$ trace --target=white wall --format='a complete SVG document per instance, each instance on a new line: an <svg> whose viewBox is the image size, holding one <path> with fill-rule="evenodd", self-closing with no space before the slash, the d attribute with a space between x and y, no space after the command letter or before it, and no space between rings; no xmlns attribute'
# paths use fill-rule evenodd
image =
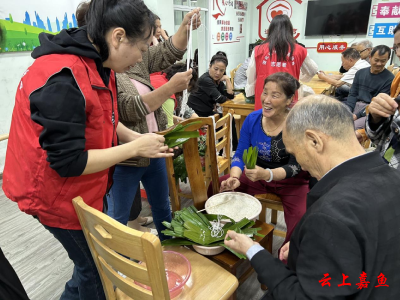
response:
<svg viewBox="0 0 400 300"><path fill-rule="evenodd" d="M328 53L317 53L316 49L318 42L323 42L322 37L304 37L308 0L303 0L301 4L300 4L294 0L287 0L291 6L293 11L291 19L294 28L300 34L298 41L305 45L311 58L316 62L321 70L338 71L341 64L340 53L336 53L332 54ZM349 46L353 43L366 39L371 40L375 46L382 44L392 47L393 45L393 38L373 38L366 35L361 36L350 35L346 36L323 36L325 42L347 42ZM258 31L259 17L259 13L256 7L264 1L261 0L254 1L251 1L251 9L253 12L254 17L252 21L251 42L253 42L257 39L259 39ZM264 4L261 23L262 25L262 32L269 27L269 23L266 17L266 11L270 4L274 1L270 0ZM397 23L400 19L377 19L376 17L372 17L370 12L369 24L368 27L376 23ZM383 1L377 0L372 0L372 6L379 3L400 2L397 0Z"/></svg>
<svg viewBox="0 0 400 300"><path fill-rule="evenodd" d="M14 105L14 101L15 93L21 77L24 72L33 61L30 55L30 52L16 52L12 53L8 53L0 54L0 89L1 93L0 100L0 134L8 133L10 128L12 112ZM6 148L7 142L5 141L0 142L0 173L2 173L4 166Z"/></svg>
<svg viewBox="0 0 400 300"><path fill-rule="evenodd" d="M208 28L209 26L211 44L210 51L210 56L212 56L218 51L223 51L227 53L229 64L227 70L228 77L230 71L245 60L248 56L248 46L251 42L250 37L253 22L255 22L252 15L253 13L252 7L254 1L248 1L248 11L236 9L229 4L236 1L226 1L224 2L219 0L219 9L215 2L217 0L209 0L209 21ZM218 42L217 35L222 32L232 33L232 40L228 41L220 39ZM217 24L217 21L227 21L231 23L229 25ZM221 11L226 14L219 16L217 20L212 16L216 14L221 13ZM222 30L222 27L233 27L233 31ZM241 12L245 13L245 16L237 16L237 12ZM239 18L243 18L245 22L239 22ZM242 26L242 32L240 32L240 23Z"/></svg>

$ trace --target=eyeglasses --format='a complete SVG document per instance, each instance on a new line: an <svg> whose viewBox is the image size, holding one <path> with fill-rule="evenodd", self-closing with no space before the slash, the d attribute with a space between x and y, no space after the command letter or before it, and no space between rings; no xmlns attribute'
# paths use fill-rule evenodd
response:
<svg viewBox="0 0 400 300"><path fill-rule="evenodd" d="M369 49L370 48L365 48L364 50L360 51L359 50L359 54L360 54L365 51Z"/></svg>

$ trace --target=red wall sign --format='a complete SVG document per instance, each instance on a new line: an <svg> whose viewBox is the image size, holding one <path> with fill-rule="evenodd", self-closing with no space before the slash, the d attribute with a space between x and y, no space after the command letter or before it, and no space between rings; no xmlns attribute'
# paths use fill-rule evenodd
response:
<svg viewBox="0 0 400 300"><path fill-rule="evenodd" d="M317 46L317 52L320 53L340 53L347 49L347 42L319 42Z"/></svg>

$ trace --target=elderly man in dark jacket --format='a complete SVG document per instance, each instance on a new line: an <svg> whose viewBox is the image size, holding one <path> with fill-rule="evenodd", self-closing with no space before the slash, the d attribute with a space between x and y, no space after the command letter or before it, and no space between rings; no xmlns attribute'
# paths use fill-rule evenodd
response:
<svg viewBox="0 0 400 300"><path fill-rule="evenodd" d="M300 165L319 180L308 195L306 212L293 233L290 242L282 248L279 259L287 259L287 266L273 257L265 250L246 236L229 231L225 244L237 251L247 255L256 271L260 282L268 286L269 290L263 299L363 299L400 299L400 227L399 223L400 217L400 175L399 171L389 167L377 152L366 153L355 138L352 116L342 104L335 100L322 95L306 97L294 107L287 117L283 138L287 151L295 155Z"/></svg>

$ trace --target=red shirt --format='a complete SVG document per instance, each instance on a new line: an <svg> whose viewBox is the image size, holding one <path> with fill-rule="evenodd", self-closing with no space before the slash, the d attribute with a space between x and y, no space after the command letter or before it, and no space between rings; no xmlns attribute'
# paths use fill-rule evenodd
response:
<svg viewBox="0 0 400 300"><path fill-rule="evenodd" d="M300 69L307 55L307 50L299 45L295 44L295 48L293 52L293 55L290 59L290 49L286 61L278 61L277 56L274 50L271 57L269 50L269 44L267 43L256 47L254 51L255 60L256 64L256 70L257 78L255 90L255 110L262 109L261 97L264 87L264 80L270 75L279 72L286 72L290 74L299 81ZM292 102L297 102L297 92Z"/></svg>

